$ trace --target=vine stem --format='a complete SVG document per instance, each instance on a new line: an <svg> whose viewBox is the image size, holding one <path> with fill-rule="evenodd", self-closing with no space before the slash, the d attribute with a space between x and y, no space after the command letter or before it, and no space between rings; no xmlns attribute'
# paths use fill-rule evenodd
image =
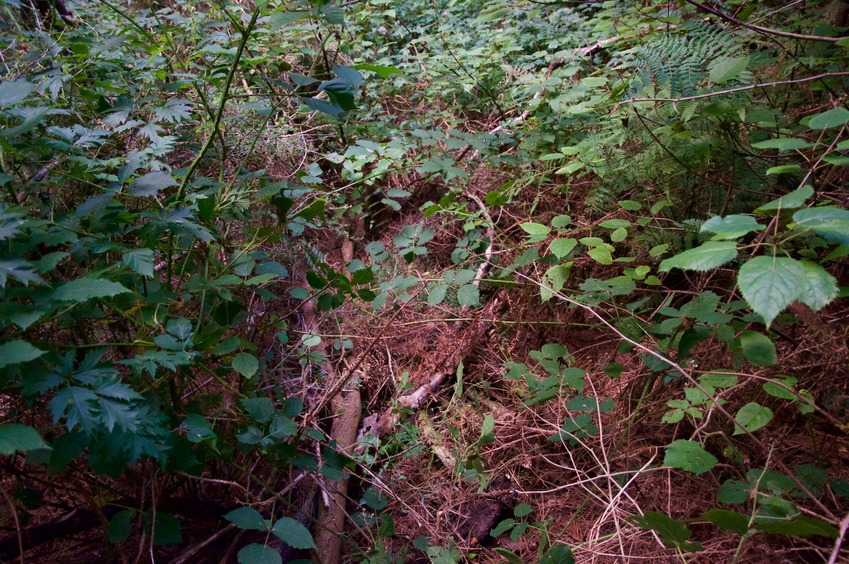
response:
<svg viewBox="0 0 849 564"><path fill-rule="evenodd" d="M228 95L240 61L248 40L259 16L260 10L258 7L253 13L250 21L246 28L240 30L241 36L234 59L225 82L220 101L215 116L212 129L198 154L191 164L180 184L174 202L178 203L184 198L187 187L192 176L198 167L201 161L212 146L216 137L220 132L220 126L228 99ZM167 253L166 287L170 290L173 270L173 254L174 250L173 243L173 230L168 234Z"/></svg>
<svg viewBox="0 0 849 564"><path fill-rule="evenodd" d="M768 28L749 23L732 16L724 13L717 9L697 1L693 0L685 0L685 1L701 10L712 14L722 19L756 32L773 35L804 40L832 42L838 42L848 38L846 37L829 37L825 36L801 34Z"/></svg>
<svg viewBox="0 0 849 564"><path fill-rule="evenodd" d="M674 103L686 101L702 99L723 95L769 87L790 85L820 80L831 77L844 76L849 75L849 72L842 71L840 72L831 72L802 78L761 83L696 95L677 98L632 98L619 103L656 102L670 102Z"/></svg>
<svg viewBox="0 0 849 564"><path fill-rule="evenodd" d="M219 129L228 98L229 91L238 68L238 65L248 40L258 18L260 10L256 9L248 25L241 33L241 39L238 45L236 55L225 82L222 93L222 97L215 115L212 131L207 138L203 146L186 173L178 189L176 197L176 201L182 200L191 177L199 165L200 162L211 147Z"/></svg>

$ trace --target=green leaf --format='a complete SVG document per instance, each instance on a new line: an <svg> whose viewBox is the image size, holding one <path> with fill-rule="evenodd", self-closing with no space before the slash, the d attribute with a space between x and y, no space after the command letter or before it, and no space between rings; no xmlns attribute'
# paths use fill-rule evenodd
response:
<svg viewBox="0 0 849 564"><path fill-rule="evenodd" d="M520 226L529 236L529 242L533 243L544 240L552 229L547 226L542 224L531 222L521 223Z"/></svg>
<svg viewBox="0 0 849 564"><path fill-rule="evenodd" d="M613 262L612 254L608 248L603 246L599 246L591 248L587 251L587 255L594 259L597 262L602 265L611 265Z"/></svg>
<svg viewBox="0 0 849 564"><path fill-rule="evenodd" d="M514 516L520 518L528 515L533 512L533 508L530 504L526 503L519 503L514 509Z"/></svg>
<svg viewBox="0 0 849 564"><path fill-rule="evenodd" d="M775 345L767 336L755 331L745 330L740 337L741 346L744 357L754 366L771 366L777 362L777 357Z"/></svg>
<svg viewBox="0 0 849 564"><path fill-rule="evenodd" d="M32 92L35 90L36 86L32 83L23 79L9 80L0 82L0 108L5 108L22 101Z"/></svg>
<svg viewBox="0 0 849 564"><path fill-rule="evenodd" d="M626 220L620 219L610 219L600 223L599 226L610 229L614 229L627 228L631 226L631 222Z"/></svg>
<svg viewBox="0 0 849 564"><path fill-rule="evenodd" d="M793 214L796 229L811 229L827 240L834 241L845 245L849 243L849 210L831 206L802 209Z"/></svg>
<svg viewBox="0 0 849 564"><path fill-rule="evenodd" d="M35 449L48 447L35 429L31 427L18 424L0 424L0 454L7 455L11 454L16 451L26 451Z"/></svg>
<svg viewBox="0 0 849 564"><path fill-rule="evenodd" d="M797 400L797 394L776 383L779 382L790 388L793 388L797 382L796 378L784 376L785 377L776 376L773 381L764 383L762 387L764 391L769 395L780 399L793 400Z"/></svg>
<svg viewBox="0 0 849 564"><path fill-rule="evenodd" d="M155 512L155 528L153 536L153 541L154 545L158 546L176 544L182 543L181 524L180 520L170 513L160 512Z"/></svg>
<svg viewBox="0 0 849 564"><path fill-rule="evenodd" d="M182 426L186 432L186 437L189 442L196 444L208 440L214 443L217 438L216 434L212 431L210 422L203 416L196 414L190 414L185 417Z"/></svg>
<svg viewBox="0 0 849 564"><path fill-rule="evenodd" d="M249 378L256 374L258 370L258 361L255 356L245 352L241 352L235 356L231 364L233 369L244 377Z"/></svg>
<svg viewBox="0 0 849 564"><path fill-rule="evenodd" d="M269 427L269 434L275 439L280 440L293 435L298 431L298 424L288 417L279 414L274 416Z"/></svg>
<svg viewBox="0 0 849 564"><path fill-rule="evenodd" d="M805 283L798 298L799 301L807 305L814 311L818 311L824 307L838 296L838 288L836 279L824 269L821 265L808 261L801 261L805 276Z"/></svg>
<svg viewBox="0 0 849 564"><path fill-rule="evenodd" d="M272 530L273 533L284 542L293 548L306 550L316 548L313 538L309 530L302 524L296 520L288 517L283 517L274 523Z"/></svg>
<svg viewBox="0 0 849 564"><path fill-rule="evenodd" d="M14 340L0 345L0 368L31 361L38 358L46 352L25 341L19 340Z"/></svg>
<svg viewBox="0 0 849 564"><path fill-rule="evenodd" d="M778 521L758 522L755 524L755 528L760 531L768 533L800 537L820 536L828 538L837 538L839 534L838 529L823 520L813 517L805 515L797 515L792 518Z"/></svg>
<svg viewBox="0 0 849 564"><path fill-rule="evenodd" d="M795 190L756 209L757 214L767 211L796 209L802 207L807 199L811 197L814 193L814 189L809 185L805 185Z"/></svg>
<svg viewBox="0 0 849 564"><path fill-rule="evenodd" d="M570 267L572 263L570 262L566 264L556 265L549 268L543 275L540 289L541 301L546 302L551 299L555 293L560 292L568 279L571 271Z"/></svg>
<svg viewBox="0 0 849 564"><path fill-rule="evenodd" d="M701 375L698 380L703 386L715 388L734 387L738 382L737 374L717 372L718 373L710 373Z"/></svg>
<svg viewBox="0 0 849 564"><path fill-rule="evenodd" d="M715 84L721 84L735 79L739 77L741 73L745 70L749 62L749 56L739 57L731 57L723 56L716 59L710 64L709 80Z"/></svg>
<svg viewBox="0 0 849 564"><path fill-rule="evenodd" d="M549 244L549 251L559 259L561 259L568 255L578 244L577 240L573 238L556 238Z"/></svg>
<svg viewBox="0 0 849 564"><path fill-rule="evenodd" d="M799 297L806 282L805 271L800 262L790 258L778 257L759 256L748 261L739 269L738 282L742 295L752 309L763 317L768 328L774 319L782 310Z"/></svg>
<svg viewBox="0 0 849 564"><path fill-rule="evenodd" d="M323 5L320 11L326 22L332 25L344 25L344 10L340 7L332 3L328 3Z"/></svg>
<svg viewBox="0 0 849 564"><path fill-rule="evenodd" d="M811 129L821 130L839 127L849 122L849 110L842 107L837 107L812 117L808 123L808 127Z"/></svg>
<svg viewBox="0 0 849 564"><path fill-rule="evenodd" d="M269 23L271 30L275 30L279 28L310 17L310 11L282 11L278 9L271 14L269 18Z"/></svg>
<svg viewBox="0 0 849 564"><path fill-rule="evenodd" d="M707 271L727 263L734 259L737 255L736 243L732 241L724 242L709 241L698 247L686 251L662 261L659 267L660 272L670 271L673 267L685 270Z"/></svg>
<svg viewBox="0 0 849 564"><path fill-rule="evenodd" d="M128 267L134 272L143 276L150 278L154 278L154 251L151 249L138 249L125 252L122 258L122 263Z"/></svg>
<svg viewBox="0 0 849 564"><path fill-rule="evenodd" d="M49 297L54 301L67 301L82 302L90 299L112 297L124 293L130 293L131 291L119 283L107 280L94 278L81 278L63 284L57 287Z"/></svg>
<svg viewBox="0 0 849 564"><path fill-rule="evenodd" d="M441 303L445 298L447 291L449 287L447 284L440 284L432 288L428 296L427 304L432 307Z"/></svg>
<svg viewBox="0 0 849 564"><path fill-rule="evenodd" d="M508 8L497 8L497 9L482 12L474 21L476 23L488 23L499 20L503 17L508 15L512 13L512 10Z"/></svg>
<svg viewBox="0 0 849 564"><path fill-rule="evenodd" d="M492 434L494 430L495 422L494 415L490 412L485 418L481 428L480 439L482 441L486 441L491 442L492 438Z"/></svg>
<svg viewBox="0 0 849 564"><path fill-rule="evenodd" d="M687 542L692 535L692 531L681 521L673 519L665 514L652 511L647 511L641 516L635 516L630 518L641 528L655 531L666 546L673 548L677 548L684 551L693 552L702 548L698 543Z"/></svg>
<svg viewBox="0 0 849 564"><path fill-rule="evenodd" d="M702 518L712 523L722 529L736 533L742 536L748 532L749 526L749 516L732 511L721 509L711 509L703 514Z"/></svg>
<svg viewBox="0 0 849 564"><path fill-rule="evenodd" d="M750 492L750 487L748 483L740 480L728 479L720 485L717 491L717 502L729 504L740 504L744 503L748 500Z"/></svg>
<svg viewBox="0 0 849 564"><path fill-rule="evenodd" d="M117 544L127 539L132 532L133 525L132 521L136 514L136 511L132 509L125 509L114 515L110 521L108 526L107 539L110 543Z"/></svg>
<svg viewBox="0 0 849 564"><path fill-rule="evenodd" d="M610 235L611 242L618 243L624 241L628 235L628 231L624 228L618 228L613 231Z"/></svg>
<svg viewBox="0 0 849 564"><path fill-rule="evenodd" d="M742 215L732 215L724 218L717 216L708 219L701 227L702 232L706 231L715 233L713 240L735 239L753 231L761 231L766 227L758 223L755 219L750 216Z"/></svg>
<svg viewBox="0 0 849 564"><path fill-rule="evenodd" d="M676 440L666 447L666 451L663 464L669 466L698 474L702 474L712 469L718 462L717 458L702 448L700 444L696 442L687 440Z"/></svg>
<svg viewBox="0 0 849 564"><path fill-rule="evenodd" d="M282 558L278 551L268 546L256 543L253 543L241 548L237 555L238 564L282 564Z"/></svg>
<svg viewBox="0 0 849 564"><path fill-rule="evenodd" d="M351 66L355 69L368 71L376 73L381 78L386 78L390 76L403 74L401 70L393 66L388 66L365 63L362 63Z"/></svg>
<svg viewBox="0 0 849 564"><path fill-rule="evenodd" d="M571 217L568 215L562 215L562 214L554 217L551 222L552 226L553 227L558 229L567 227L571 222Z"/></svg>
<svg viewBox="0 0 849 564"><path fill-rule="evenodd" d="M135 180L128 190L130 195L138 197L144 197L155 196L160 190L177 185L176 181L168 172L162 171L154 171L135 179Z"/></svg>
<svg viewBox="0 0 849 564"><path fill-rule="evenodd" d="M513 528L516 523L515 519L508 518L501 521L491 530L489 534L493 537L497 537L501 535L507 531Z"/></svg>
<svg viewBox="0 0 849 564"><path fill-rule="evenodd" d="M245 398L241 400L242 405L253 420L258 423L265 423L271 420L275 413L275 409L273 401L266 397L259 397L255 398Z"/></svg>
<svg viewBox="0 0 849 564"><path fill-rule="evenodd" d="M465 284L458 289L457 296L458 303L462 306L475 306L480 304L479 288L472 284Z"/></svg>
<svg viewBox="0 0 849 564"><path fill-rule="evenodd" d="M802 167L799 165L791 164L789 165L782 165L771 167L766 170L766 175L772 175L789 174L798 172L802 171Z"/></svg>
<svg viewBox="0 0 849 564"><path fill-rule="evenodd" d="M543 554L539 561L539 564L575 564L574 554L568 545L560 543L552 546Z"/></svg>
<svg viewBox="0 0 849 564"><path fill-rule="evenodd" d="M244 530L256 530L267 531L270 527L270 523L256 510L248 506L244 506L233 510L226 514L224 518L232 523L237 527Z"/></svg>
<svg viewBox="0 0 849 564"><path fill-rule="evenodd" d="M804 139L789 137L780 137L751 144L751 147L757 149L777 149L781 151L790 151L808 148L816 145L816 144Z"/></svg>
<svg viewBox="0 0 849 564"><path fill-rule="evenodd" d="M753 432L767 425L773 419L773 413L770 409L755 402L750 402L738 410L734 420L740 425L735 427L734 435L744 434L744 430L738 426L741 426L749 432Z"/></svg>

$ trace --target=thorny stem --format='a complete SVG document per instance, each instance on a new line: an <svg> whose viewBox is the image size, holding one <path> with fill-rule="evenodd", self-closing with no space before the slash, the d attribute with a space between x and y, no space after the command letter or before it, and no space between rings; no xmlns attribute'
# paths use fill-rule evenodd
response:
<svg viewBox="0 0 849 564"><path fill-rule="evenodd" d="M177 191L174 202L177 203L183 200L188 185L192 176L198 167L201 161L212 146L216 137L220 132L220 126L228 99L228 94L239 65L240 60L260 13L260 9L256 9L247 27L241 30L241 37L234 60L231 66L221 94L221 99L217 110L212 128L203 146L185 174ZM168 235L167 256L166 287L170 290L172 286L173 258L174 249L173 245L174 241L173 230Z"/></svg>

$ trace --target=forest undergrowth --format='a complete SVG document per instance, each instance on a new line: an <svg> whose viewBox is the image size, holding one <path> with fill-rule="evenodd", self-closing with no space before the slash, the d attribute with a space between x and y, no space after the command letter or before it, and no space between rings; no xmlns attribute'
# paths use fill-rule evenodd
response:
<svg viewBox="0 0 849 564"><path fill-rule="evenodd" d="M372 562L843 562L849 522L849 108L849 6L839 1L719 2L360 1L32 2L0 0L0 504L0 560L11 562Z"/></svg>

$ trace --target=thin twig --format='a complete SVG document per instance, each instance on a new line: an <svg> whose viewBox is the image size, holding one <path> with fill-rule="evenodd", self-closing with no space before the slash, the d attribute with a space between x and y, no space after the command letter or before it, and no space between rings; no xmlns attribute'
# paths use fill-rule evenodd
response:
<svg viewBox="0 0 849 564"><path fill-rule="evenodd" d="M19 559L22 564L24 563L24 551L23 532L19 518L18 513L13 501L5 490L6 489L0 489L4 498L10 506L10 511L15 523L15 526L17 535L19 552Z"/></svg>
<svg viewBox="0 0 849 564"><path fill-rule="evenodd" d="M849 72L831 72L803 78L788 80L761 83L702 94L677 98L631 98L620 103L653 102L671 102L675 103L679 102L709 98L711 97L775 86L791 85L819 80L826 78L840 76L848 76Z"/></svg>
<svg viewBox="0 0 849 564"><path fill-rule="evenodd" d="M846 533L849 528L849 512L840 522L838 538L835 541L835 543L827 564L836 564Z"/></svg>
<svg viewBox="0 0 849 564"><path fill-rule="evenodd" d="M694 0L686 0L686 2L698 8L703 11L713 14L722 19L756 32L772 35L805 40L832 42L838 42L849 38L847 37L832 37L813 35L801 34L768 28L749 23L722 12L715 8Z"/></svg>

